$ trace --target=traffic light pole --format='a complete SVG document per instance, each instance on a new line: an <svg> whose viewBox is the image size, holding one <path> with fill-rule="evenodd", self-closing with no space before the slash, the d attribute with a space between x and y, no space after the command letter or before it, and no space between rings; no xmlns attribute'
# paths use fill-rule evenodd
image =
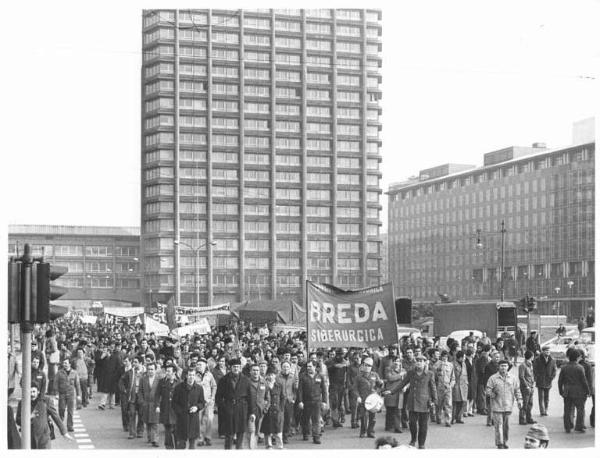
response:
<svg viewBox="0 0 600 458"><path fill-rule="evenodd" d="M23 266L24 270L23 281L23 303L21 327L22 374L21 421L21 448L28 450L31 448L31 349L31 343L33 326L30 320L31 316L31 282L32 260L28 243L26 244L23 258Z"/></svg>

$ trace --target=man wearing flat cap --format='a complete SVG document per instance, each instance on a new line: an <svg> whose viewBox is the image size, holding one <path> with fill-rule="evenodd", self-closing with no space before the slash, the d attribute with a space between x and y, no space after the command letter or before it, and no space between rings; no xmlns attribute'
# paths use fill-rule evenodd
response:
<svg viewBox="0 0 600 458"><path fill-rule="evenodd" d="M552 386L552 382L556 376L557 372L556 362L555 361L550 354L550 347L546 345L542 347L542 353L533 360L533 373L538 391L538 399L540 415L542 416L546 416L548 411L549 397L549 392Z"/></svg>
<svg viewBox="0 0 600 458"><path fill-rule="evenodd" d="M498 449L508 449L507 443L509 436L509 418L516 399L519 410L522 408L522 398L518 379L509 373L509 363L506 359L498 362L498 372L492 375L488 380L486 386L486 394L490 399L490 404L495 432L495 443Z"/></svg>

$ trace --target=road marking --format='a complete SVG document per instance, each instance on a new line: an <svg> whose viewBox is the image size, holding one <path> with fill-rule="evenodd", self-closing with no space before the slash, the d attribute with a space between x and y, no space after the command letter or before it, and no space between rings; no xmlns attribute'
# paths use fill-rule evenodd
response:
<svg viewBox="0 0 600 458"><path fill-rule="evenodd" d="M90 443L92 442L91 439L87 438L78 438L75 440L79 443Z"/></svg>
<svg viewBox="0 0 600 458"><path fill-rule="evenodd" d="M95 446L93 445L79 445L79 449L95 449Z"/></svg>
<svg viewBox="0 0 600 458"><path fill-rule="evenodd" d="M88 438L89 436L88 434L84 432L85 433L74 433L74 437L78 438L79 437L83 437Z"/></svg>

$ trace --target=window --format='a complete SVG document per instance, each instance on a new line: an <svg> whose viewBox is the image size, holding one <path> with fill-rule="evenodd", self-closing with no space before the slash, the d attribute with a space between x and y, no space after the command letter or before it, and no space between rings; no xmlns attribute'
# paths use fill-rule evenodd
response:
<svg viewBox="0 0 600 458"><path fill-rule="evenodd" d="M271 138L267 137L266 137L244 136L244 144L246 147L269 148L270 146L270 139Z"/></svg>
<svg viewBox="0 0 600 458"><path fill-rule="evenodd" d="M180 100L180 110L206 110L206 100L202 99L195 99L185 98L181 97ZM216 102L218 101L214 101L214 103ZM215 106L213 103L213 107Z"/></svg>
<svg viewBox="0 0 600 458"><path fill-rule="evenodd" d="M279 216L287 216L291 217L300 216L300 207L295 205L277 205L276 208L276 215ZM326 208L328 207L323 207Z"/></svg>
<svg viewBox="0 0 600 458"><path fill-rule="evenodd" d="M201 128L206 127L206 117L202 116L180 116L179 121L180 119L180 127Z"/></svg>
<svg viewBox="0 0 600 458"><path fill-rule="evenodd" d="M205 59L207 56L207 52L206 48L186 46L181 44L179 48L179 53L181 57L192 58L196 58Z"/></svg>
<svg viewBox="0 0 600 458"><path fill-rule="evenodd" d="M282 155L278 154L276 157L276 164L279 165L296 166L300 166L301 164L300 156L296 155Z"/></svg>
<svg viewBox="0 0 600 458"><path fill-rule="evenodd" d="M277 275L277 283L279 287L299 287L300 285L300 277L296 275Z"/></svg>
<svg viewBox="0 0 600 458"><path fill-rule="evenodd" d="M312 222L307 224L307 230L308 234L314 234L325 235L330 234L330 229L331 227L329 223L312 223Z"/></svg>
<svg viewBox="0 0 600 458"><path fill-rule="evenodd" d="M174 126L174 117L167 115L160 115L146 119L146 129L150 129L161 126Z"/></svg>
<svg viewBox="0 0 600 458"><path fill-rule="evenodd" d="M361 29L360 27L356 27L343 25L339 25L336 27L336 31L337 35L346 36L356 37L360 37L361 35Z"/></svg>
<svg viewBox="0 0 600 458"><path fill-rule="evenodd" d="M325 51L331 51L332 47L331 45L331 41L321 40L307 39L306 42L306 48L310 50Z"/></svg>
<svg viewBox="0 0 600 458"><path fill-rule="evenodd" d="M307 216L310 217L330 217L331 211L330 207L320 206L307 206Z"/></svg>
<svg viewBox="0 0 600 458"><path fill-rule="evenodd" d="M331 250L331 246L330 241L326 240L309 240L307 243L307 251L312 252L329 253Z"/></svg>
<svg viewBox="0 0 600 458"><path fill-rule="evenodd" d="M174 134L166 132L161 132L145 136L145 142L146 146L152 146L160 144L170 144L174 142Z"/></svg>
<svg viewBox="0 0 600 458"><path fill-rule="evenodd" d="M276 248L278 252L281 251L296 252L300 251L300 241L294 240L277 240L276 243Z"/></svg>
<svg viewBox="0 0 600 458"><path fill-rule="evenodd" d="M311 105L307 106L307 116L320 117L325 117L329 118L331 115L331 111L330 107L314 106L309 106Z"/></svg>
<svg viewBox="0 0 600 458"><path fill-rule="evenodd" d="M307 176L307 182L311 184L329 184L331 180L331 175L328 173L308 173Z"/></svg>
<svg viewBox="0 0 600 458"><path fill-rule="evenodd" d="M307 55L306 60L307 66L323 67L327 68L331 68L331 58L329 57L323 56Z"/></svg>
<svg viewBox="0 0 600 458"><path fill-rule="evenodd" d="M233 147L238 146L239 142L237 135L226 135L214 134L212 137L213 145L218 146L224 146Z"/></svg>
<svg viewBox="0 0 600 458"><path fill-rule="evenodd" d="M360 53L361 51L361 44L359 43L351 42L337 41L336 44L336 51L338 52L351 53Z"/></svg>
<svg viewBox="0 0 600 458"><path fill-rule="evenodd" d="M239 44L239 34L235 33L213 32L212 37L213 42L215 43L238 44Z"/></svg>
<svg viewBox="0 0 600 458"><path fill-rule="evenodd" d="M214 111L232 112L237 113L239 107L238 102L221 100L213 100L212 109Z"/></svg>
<svg viewBox="0 0 600 458"><path fill-rule="evenodd" d="M268 103L262 103L246 102L244 105L244 111L248 113L254 113L269 114L270 112L270 104Z"/></svg>
<svg viewBox="0 0 600 458"><path fill-rule="evenodd" d="M286 132L299 133L300 131L300 123L295 121L277 121L276 124L276 130L279 132Z"/></svg>
<svg viewBox="0 0 600 458"><path fill-rule="evenodd" d="M265 131L269 130L269 120L250 119L246 118L244 121L244 125L245 129L250 130L258 130Z"/></svg>
<svg viewBox="0 0 600 458"><path fill-rule="evenodd" d="M276 113L280 115L297 116L301 115L300 114L300 106L296 105L289 105L277 104L276 107Z"/></svg>
<svg viewBox="0 0 600 458"><path fill-rule="evenodd" d="M259 170L244 170L244 179L250 181L270 182L270 173L269 171Z"/></svg>
<svg viewBox="0 0 600 458"><path fill-rule="evenodd" d="M165 196L169 196L173 195L174 191L173 185L155 185L146 187L145 197Z"/></svg>
<svg viewBox="0 0 600 458"><path fill-rule="evenodd" d="M285 258L280 257L276 258L276 265L277 269L299 269L300 267L300 259L296 257L294 258Z"/></svg>
<svg viewBox="0 0 600 458"><path fill-rule="evenodd" d="M262 257L245 257L245 267L248 269L270 269L270 259Z"/></svg>
<svg viewBox="0 0 600 458"><path fill-rule="evenodd" d="M245 153L244 158L245 158L245 162L246 164L269 165L270 163L270 156L267 154Z"/></svg>
<svg viewBox="0 0 600 458"><path fill-rule="evenodd" d="M270 249L270 240L254 239L249 240L245 240L244 247L246 251L253 251L268 252Z"/></svg>
<svg viewBox="0 0 600 458"><path fill-rule="evenodd" d="M212 171L212 178L214 179L233 180L237 180L238 178L238 171L234 169L221 169L213 168Z"/></svg>
<svg viewBox="0 0 600 458"><path fill-rule="evenodd" d="M206 186L192 185L183 185L183 183L180 187L180 194L183 196L190 196L197 197L206 196ZM172 191L171 194L172 196Z"/></svg>
<svg viewBox="0 0 600 458"><path fill-rule="evenodd" d="M174 88L174 82L166 80L160 80L149 84L145 84L145 94L150 95L159 92L173 92Z"/></svg>
<svg viewBox="0 0 600 458"><path fill-rule="evenodd" d="M356 108L345 108L341 107L339 108L338 109L338 115L340 118L359 119L360 119L360 110Z"/></svg>
<svg viewBox="0 0 600 458"><path fill-rule="evenodd" d="M212 210L213 208L213 213L216 215L238 215L238 205L236 204L229 204L213 203Z"/></svg>
<svg viewBox="0 0 600 458"><path fill-rule="evenodd" d="M244 187L244 198L252 198L263 199L270 198L270 188L262 187Z"/></svg>
<svg viewBox="0 0 600 458"><path fill-rule="evenodd" d="M244 44L248 46L270 46L271 44L270 35L252 35L244 34Z"/></svg>
<svg viewBox="0 0 600 458"><path fill-rule="evenodd" d="M300 173L296 172L285 172L277 171L276 174L276 181L279 183L283 182L294 183L299 183L300 181Z"/></svg>
<svg viewBox="0 0 600 458"><path fill-rule="evenodd" d="M276 70L276 77L277 81L296 82L300 82L301 80L300 76L300 72L292 71L282 71L278 70L277 72Z"/></svg>
<svg viewBox="0 0 600 458"><path fill-rule="evenodd" d="M214 256L213 259L215 269L237 269L239 266L239 257L227 256L228 257L222 256Z"/></svg>
<svg viewBox="0 0 600 458"><path fill-rule="evenodd" d="M330 100L330 91L326 90L308 89L307 90L307 99L318 100Z"/></svg>
<svg viewBox="0 0 600 458"><path fill-rule="evenodd" d="M276 225L276 230L277 234L299 234L300 232L300 223L294 222L277 222Z"/></svg>
<svg viewBox="0 0 600 458"><path fill-rule="evenodd" d="M199 30L193 29L183 29L183 28L179 30L179 39L182 41L203 41L203 42L207 40L207 35L206 31Z"/></svg>
<svg viewBox="0 0 600 458"><path fill-rule="evenodd" d="M293 200L300 200L300 189L281 188L277 188L276 191L276 199Z"/></svg>
<svg viewBox="0 0 600 458"><path fill-rule="evenodd" d="M244 16L244 28L252 28L259 29L270 30L271 26L269 19L256 18L252 17Z"/></svg>
<svg viewBox="0 0 600 458"><path fill-rule="evenodd" d="M302 48L301 47L301 40L297 38L283 37L279 36L275 38L275 46L278 47L298 49ZM298 24L298 28L300 26L299 22ZM277 28L277 24L276 22L276 26Z"/></svg>
<svg viewBox="0 0 600 458"><path fill-rule="evenodd" d="M239 71L238 67L224 66L214 66L213 69L213 76L217 77L238 78L239 76Z"/></svg>
<svg viewBox="0 0 600 458"><path fill-rule="evenodd" d="M329 168L331 164L331 158L326 156L307 156L307 165L310 167L316 167Z"/></svg>
<svg viewBox="0 0 600 458"><path fill-rule="evenodd" d="M301 89L299 88L277 87L276 90L276 97L281 98L288 98L295 99L300 97L301 95Z"/></svg>
<svg viewBox="0 0 600 458"><path fill-rule="evenodd" d="M258 205L246 204L244 208L244 213L245 215L256 216L269 216L270 214L270 206L268 205Z"/></svg>
<svg viewBox="0 0 600 458"><path fill-rule="evenodd" d="M337 65L338 69L360 70L361 66L361 61L357 59L345 58L339 58L338 56L337 61Z"/></svg>
<svg viewBox="0 0 600 458"><path fill-rule="evenodd" d="M358 258L338 258L337 263L337 265L338 269L347 270L360 270L360 259Z"/></svg>
<svg viewBox="0 0 600 458"><path fill-rule="evenodd" d="M360 224L355 224L349 223L347 224L338 224L337 226L337 230L339 234L346 235L360 235Z"/></svg>
<svg viewBox="0 0 600 458"><path fill-rule="evenodd" d="M294 32L301 32L301 23L293 21L289 21L275 20L275 30L287 31ZM285 46L285 44L278 44L276 39L276 46ZM298 43L298 46L290 46L293 47L299 47ZM287 43L282 41L281 43ZM298 42L299 43L299 39Z"/></svg>
<svg viewBox="0 0 600 458"><path fill-rule="evenodd" d="M309 270L310 269L329 269L331 265L331 258L323 258L319 257L321 258L308 258L307 261Z"/></svg>
<svg viewBox="0 0 600 458"><path fill-rule="evenodd" d="M319 134L331 134L331 124L327 123L320 123L308 122L307 125L307 131L308 133Z"/></svg>
<svg viewBox="0 0 600 458"><path fill-rule="evenodd" d="M328 190L311 189L307 190L307 199L309 200L330 201L331 197L331 194L329 190Z"/></svg>
<svg viewBox="0 0 600 458"><path fill-rule="evenodd" d="M245 51L244 56L244 60L247 62L256 62L269 63L271 58L271 56L269 52L263 52Z"/></svg>
<svg viewBox="0 0 600 458"><path fill-rule="evenodd" d="M310 150L331 151L331 141L327 140L309 139L307 139L307 149Z"/></svg>
<svg viewBox="0 0 600 458"><path fill-rule="evenodd" d="M291 54L277 53L275 57L275 60L277 64L288 65L300 65L301 61L300 63L301 56L297 54Z"/></svg>
<svg viewBox="0 0 600 458"><path fill-rule="evenodd" d="M306 25L306 32L309 33L313 34L330 35L331 33L331 25L329 24L316 23L312 22L307 22Z"/></svg>
<svg viewBox="0 0 600 458"><path fill-rule="evenodd" d="M180 168L180 175L179 173L180 178L204 179L207 177L206 170L205 168L199 168L184 167Z"/></svg>
<svg viewBox="0 0 600 458"><path fill-rule="evenodd" d="M342 240L343 241L338 241L337 247L339 252L355 253L359 253L360 251L360 242L356 241L352 241Z"/></svg>
<svg viewBox="0 0 600 458"><path fill-rule="evenodd" d="M358 92L338 91L337 95L338 97L338 101L342 102L346 102L359 103L360 101L360 93Z"/></svg>
<svg viewBox="0 0 600 458"><path fill-rule="evenodd" d="M338 190L337 195L338 202L339 201L360 202L360 191Z"/></svg>
<svg viewBox="0 0 600 458"><path fill-rule="evenodd" d="M360 208L356 207L338 207L337 212L337 216L341 218L359 218L360 216Z"/></svg>
<svg viewBox="0 0 600 458"><path fill-rule="evenodd" d="M221 233L229 233L238 234L239 232L238 221L233 221L213 220L213 231Z"/></svg>
<svg viewBox="0 0 600 458"><path fill-rule="evenodd" d="M214 94L237 96L238 94L239 87L238 85L230 84L213 84L213 88Z"/></svg>
<svg viewBox="0 0 600 458"><path fill-rule="evenodd" d="M206 214L206 203L188 202L180 202L179 209L180 213L195 214ZM169 202L160 202L161 205L168 204L172 207L173 204ZM167 208L169 207L164 207Z"/></svg>
<svg viewBox="0 0 600 458"><path fill-rule="evenodd" d="M337 134L340 135L360 135L360 126L356 125L344 124L338 124L337 127Z"/></svg>
<svg viewBox="0 0 600 458"><path fill-rule="evenodd" d="M356 168L356 169L360 168L360 161L358 158L338 157L337 160L337 166L340 168Z"/></svg>
<svg viewBox="0 0 600 458"><path fill-rule="evenodd" d="M263 221L246 221L245 232L251 234L262 233L269 234L269 226L270 226L269 222Z"/></svg>

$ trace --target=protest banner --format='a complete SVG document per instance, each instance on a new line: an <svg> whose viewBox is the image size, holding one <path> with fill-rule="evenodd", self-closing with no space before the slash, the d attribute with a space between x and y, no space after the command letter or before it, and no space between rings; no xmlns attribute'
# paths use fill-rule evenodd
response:
<svg viewBox="0 0 600 458"><path fill-rule="evenodd" d="M209 334L211 331L211 329L207 319L204 318L193 324L186 326L179 327L172 330L172 333L177 335L180 337L187 335L187 334L192 335L195 333L200 334Z"/></svg>
<svg viewBox="0 0 600 458"><path fill-rule="evenodd" d="M165 324L163 324L158 321L153 319L151 315L145 315L144 319L145 329L146 334L153 333L158 336L165 336L169 334L169 327Z"/></svg>
<svg viewBox="0 0 600 458"><path fill-rule="evenodd" d="M142 324L144 317L144 307L105 307L103 311L104 313L104 322L107 324L126 324L130 325L135 324Z"/></svg>
<svg viewBox="0 0 600 458"><path fill-rule="evenodd" d="M368 348L398 343L395 307L394 304L393 287L391 283L357 290L346 291L331 285L319 284L307 281L307 344L309 348L340 347L359 347Z"/></svg>

